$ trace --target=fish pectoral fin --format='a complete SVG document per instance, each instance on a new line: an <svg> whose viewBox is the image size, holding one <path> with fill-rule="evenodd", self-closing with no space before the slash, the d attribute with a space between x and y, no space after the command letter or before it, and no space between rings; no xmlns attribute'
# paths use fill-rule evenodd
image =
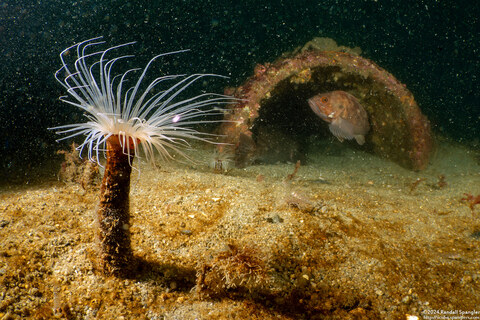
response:
<svg viewBox="0 0 480 320"><path fill-rule="evenodd" d="M365 137L362 135L355 135L355 139L356 141L359 145L363 145L365 142Z"/></svg>
<svg viewBox="0 0 480 320"><path fill-rule="evenodd" d="M344 139L350 140L355 139L359 145L363 145L365 142L365 136L362 134L355 134L360 130L350 122L342 118L338 118L330 123L329 128L331 132L339 141L343 142Z"/></svg>
<svg viewBox="0 0 480 320"><path fill-rule="evenodd" d="M349 132L348 132L350 128L348 122L346 122L342 119L338 119L329 124L329 129L332 134L341 142L343 142L345 138L349 140L355 137Z"/></svg>

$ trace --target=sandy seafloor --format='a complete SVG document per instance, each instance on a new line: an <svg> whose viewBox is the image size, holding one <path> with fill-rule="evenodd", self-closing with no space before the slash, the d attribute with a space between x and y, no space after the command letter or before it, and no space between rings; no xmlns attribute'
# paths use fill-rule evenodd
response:
<svg viewBox="0 0 480 320"><path fill-rule="evenodd" d="M104 278L96 269L95 214L99 187L82 188L80 184L49 181L24 187L6 188L0 194L0 319L387 319L408 319L409 314L424 319L450 310L458 313L480 311L480 205L472 212L462 198L464 193L480 194L480 167L477 152L447 141L440 141L431 165L425 171L413 172L370 154L351 149L337 142L329 141L331 152L312 151L292 181L284 181L294 168L294 163L256 165L217 174L204 164L190 165L171 162L156 168L140 164L141 175L132 179L131 203L133 248L140 261L137 275L131 279ZM194 152L193 156L208 162L213 158L211 148ZM439 185L439 175L445 175L446 186ZM415 189L411 185L419 178L423 179Z"/></svg>

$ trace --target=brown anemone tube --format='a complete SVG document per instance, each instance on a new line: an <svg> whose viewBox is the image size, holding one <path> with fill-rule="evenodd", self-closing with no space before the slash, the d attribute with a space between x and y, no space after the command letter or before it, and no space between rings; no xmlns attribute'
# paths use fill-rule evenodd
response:
<svg viewBox="0 0 480 320"><path fill-rule="evenodd" d="M120 143L118 135L112 135L107 140L107 159L103 178L100 191L100 202L97 216L99 228L98 233L100 248L99 264L101 269L105 275L112 275L122 277L130 276L134 268L134 259L130 241L129 220L130 216L129 209L129 198L131 166L134 156L134 149L130 148L130 154L124 151ZM132 146L132 142L128 145Z"/></svg>

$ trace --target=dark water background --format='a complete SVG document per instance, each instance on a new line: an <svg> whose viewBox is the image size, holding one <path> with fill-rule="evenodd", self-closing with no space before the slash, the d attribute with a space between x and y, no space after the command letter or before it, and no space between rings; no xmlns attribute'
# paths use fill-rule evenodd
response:
<svg viewBox="0 0 480 320"><path fill-rule="evenodd" d="M412 91L422 110L432 122L434 130L460 142L478 146L480 137L480 1L372 1L308 1L304 0L286 1L154 1L150 0L136 1L115 0L109 1L9 0L0 2L0 152L0 178L5 179L12 173L28 176L33 167L51 162L56 150L66 146L55 142L56 136L48 127L80 121L78 110L60 102L57 97L66 93L54 79L53 74L60 66L58 55L61 50L74 43L100 35L111 45L136 40L137 44L129 49L142 59L147 59L157 53L186 48L193 50L181 58L181 73L187 69L198 72L213 72L230 76L229 80L210 90L221 92L223 86L237 86L253 73L254 64L272 61L284 52L289 51L318 36L333 38L341 45L362 47L364 57L371 59L394 75Z"/></svg>

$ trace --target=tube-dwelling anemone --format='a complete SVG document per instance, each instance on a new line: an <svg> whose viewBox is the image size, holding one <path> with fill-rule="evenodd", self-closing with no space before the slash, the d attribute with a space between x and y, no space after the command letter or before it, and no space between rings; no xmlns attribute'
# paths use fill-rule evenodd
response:
<svg viewBox="0 0 480 320"><path fill-rule="evenodd" d="M189 145L187 140L192 139L210 142L213 135L197 131L192 126L219 121L210 116L221 115L221 109L214 107L232 102L232 97L210 93L204 93L185 99L179 97L193 84L204 77L220 77L214 74L166 75L156 78L148 85L144 84L147 72L155 60L161 57L187 51L183 50L161 54L152 58L143 69L130 69L123 73L114 73L114 67L118 61L133 57L131 54L110 58L111 51L133 44L133 42L116 46L103 50L97 49L105 42L96 37L74 45L60 52L62 66L55 74L55 78L66 88L70 98L63 96L61 100L84 111L87 121L83 123L71 124L55 127L59 134L68 134L61 140L78 136L86 136L79 148L81 155L85 148L89 159L98 162L101 154L106 153L106 164L100 192L100 203L97 216L99 228L98 237L100 244L100 267L106 275L128 276L133 270L134 262L129 233L129 199L130 177L134 155L143 155L152 163L157 155L163 159L173 158L172 151L182 156L187 157L181 150ZM132 83L128 80L134 76L136 80ZM72 52L76 52L76 56L72 56Z"/></svg>

